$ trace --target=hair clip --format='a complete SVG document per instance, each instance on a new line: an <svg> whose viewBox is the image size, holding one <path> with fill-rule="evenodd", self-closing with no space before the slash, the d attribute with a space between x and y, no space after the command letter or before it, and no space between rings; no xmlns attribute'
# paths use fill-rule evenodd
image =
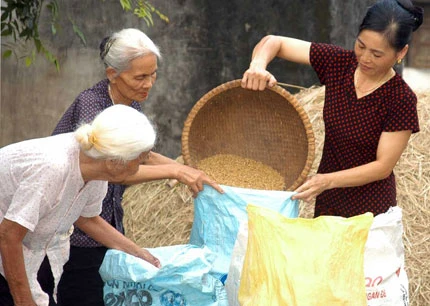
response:
<svg viewBox="0 0 430 306"><path fill-rule="evenodd" d="M89 141L94 147L97 143L97 139L94 135L90 135L89 137Z"/></svg>
<svg viewBox="0 0 430 306"><path fill-rule="evenodd" d="M113 39L109 37L104 47L103 54L102 52L101 57L104 61L104 59L109 52L109 51L115 40L116 39Z"/></svg>

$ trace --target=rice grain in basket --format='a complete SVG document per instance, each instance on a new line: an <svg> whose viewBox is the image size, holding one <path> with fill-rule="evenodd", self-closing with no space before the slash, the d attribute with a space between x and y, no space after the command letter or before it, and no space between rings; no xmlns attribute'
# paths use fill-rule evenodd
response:
<svg viewBox="0 0 430 306"><path fill-rule="evenodd" d="M285 190L285 181L281 174L269 166L249 158L246 158L231 154L217 154L199 161L198 168L204 172L218 183L231 186L238 187L265 190Z"/></svg>

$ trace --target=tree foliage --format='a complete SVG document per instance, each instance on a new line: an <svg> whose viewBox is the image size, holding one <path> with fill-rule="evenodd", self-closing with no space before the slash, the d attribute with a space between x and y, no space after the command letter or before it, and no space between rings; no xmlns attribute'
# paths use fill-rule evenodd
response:
<svg viewBox="0 0 430 306"><path fill-rule="evenodd" d="M167 23L170 21L167 16L163 14L157 9L148 1L139 0L139 1L124 0L120 0L121 5L124 11L132 11L137 17L145 20L147 26L154 26L152 15L154 12L159 18Z"/></svg>
<svg viewBox="0 0 430 306"><path fill-rule="evenodd" d="M3 0L3 4L1 8L1 36L13 38L6 41L2 40L2 47L4 47L2 54L2 58L7 58L14 54L19 60L24 59L26 66L30 66L36 59L36 54L43 54L47 60L54 64L58 72L61 67L57 58L44 44L40 36L39 30L40 18L42 9L45 5L49 13L50 23L50 29L53 35L58 34L60 11L58 0ZM136 16L144 20L148 27L154 25L153 18L153 14L157 15L160 19L168 23L169 19L157 9L148 1L144 0L118 0L122 8L125 12L131 12ZM75 34L79 37L82 43L86 46L86 41L85 36L76 23L70 16L67 16L68 21ZM32 42L32 47L28 47L28 42Z"/></svg>

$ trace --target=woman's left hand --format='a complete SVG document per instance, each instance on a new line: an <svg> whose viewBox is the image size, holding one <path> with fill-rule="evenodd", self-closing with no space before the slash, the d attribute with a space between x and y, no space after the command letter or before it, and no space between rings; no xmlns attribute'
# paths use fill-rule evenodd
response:
<svg viewBox="0 0 430 306"><path fill-rule="evenodd" d="M304 184L303 184L294 191L298 192L291 198L294 200L303 200L309 202L316 198L318 195L329 188L330 183L326 175L322 174L317 174L307 178Z"/></svg>
<svg viewBox="0 0 430 306"><path fill-rule="evenodd" d="M183 165L178 169L177 180L184 184L188 186L190 190L193 194L193 197L196 197L199 192L203 190L203 185L205 184L209 185L221 193L225 193L224 192L221 187L213 180L206 175L203 171L184 165Z"/></svg>
<svg viewBox="0 0 430 306"><path fill-rule="evenodd" d="M147 250L143 248L142 248L136 256L150 263L156 267L159 268L161 268L161 264L159 259L154 256Z"/></svg>

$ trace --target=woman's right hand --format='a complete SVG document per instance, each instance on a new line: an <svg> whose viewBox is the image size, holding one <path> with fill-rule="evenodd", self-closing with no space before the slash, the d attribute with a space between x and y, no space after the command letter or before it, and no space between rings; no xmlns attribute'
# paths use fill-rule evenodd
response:
<svg viewBox="0 0 430 306"><path fill-rule="evenodd" d="M262 91L268 87L272 87L276 85L277 81L275 77L271 73L267 71L262 63L252 61L249 67L245 72L242 78L241 85L244 88L254 90L258 90Z"/></svg>
<svg viewBox="0 0 430 306"><path fill-rule="evenodd" d="M295 190L298 193L291 197L294 200L302 200L306 202L309 202L313 200L320 194L324 191L331 188L330 181L327 174L317 174L307 178L305 182Z"/></svg>
<svg viewBox="0 0 430 306"><path fill-rule="evenodd" d="M310 64L309 54L311 43L306 41L296 39L287 37L272 35L267 35L261 39L254 48L252 55L252 60L248 69L243 75L241 85L244 88L261 91L268 87L272 87L276 85L277 81L271 73L267 71L267 65L276 57L290 61L303 64Z"/></svg>

